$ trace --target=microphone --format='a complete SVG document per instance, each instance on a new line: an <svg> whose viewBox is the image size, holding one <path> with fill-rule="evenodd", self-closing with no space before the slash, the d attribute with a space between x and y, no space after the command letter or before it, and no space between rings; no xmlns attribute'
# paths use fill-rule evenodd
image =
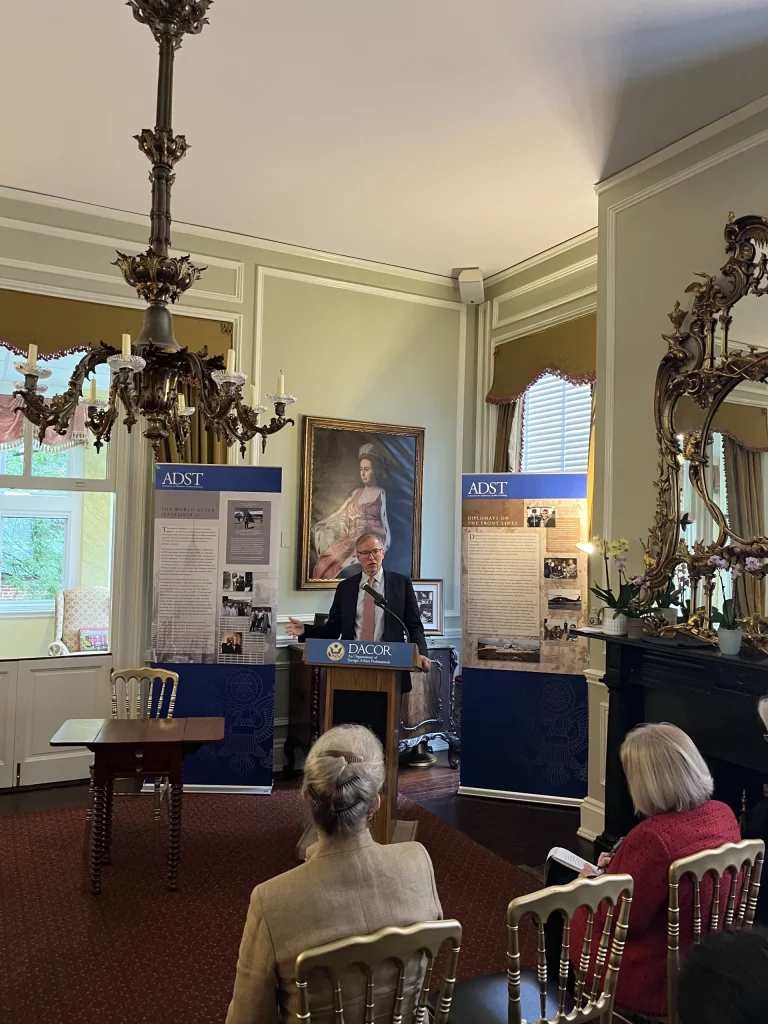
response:
<svg viewBox="0 0 768 1024"><path fill-rule="evenodd" d="M390 609L386 600L381 594L368 584L364 584L362 589L373 598L375 604L380 607L388 614L394 618L400 625L407 642L410 642L410 635L403 621Z"/></svg>

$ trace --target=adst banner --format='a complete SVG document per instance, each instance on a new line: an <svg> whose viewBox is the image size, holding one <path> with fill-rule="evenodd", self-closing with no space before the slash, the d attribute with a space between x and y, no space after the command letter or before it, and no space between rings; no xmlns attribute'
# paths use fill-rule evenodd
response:
<svg viewBox="0 0 768 1024"><path fill-rule="evenodd" d="M153 661L180 673L176 715L224 716L227 734L220 745L207 745L185 761L185 782L196 786L251 791L271 788L273 737L281 472L280 468L161 464L155 470L155 522L152 633Z"/></svg>
<svg viewBox="0 0 768 1024"><path fill-rule="evenodd" d="M508 474L464 474L462 481L462 601L463 701L462 788L503 791L514 795L557 797L564 803L575 801L585 793L587 729L586 688L583 672L587 662L587 644L572 631L587 623L588 597L587 558L576 545L587 540L587 480L585 474Z"/></svg>

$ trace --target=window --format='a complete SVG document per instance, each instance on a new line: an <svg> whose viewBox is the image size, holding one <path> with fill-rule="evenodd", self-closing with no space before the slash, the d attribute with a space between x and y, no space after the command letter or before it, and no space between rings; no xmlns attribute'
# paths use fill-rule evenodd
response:
<svg viewBox="0 0 768 1024"><path fill-rule="evenodd" d="M588 468L591 418L591 385L574 385L553 375L546 375L529 387L524 396L521 470L527 473L586 473Z"/></svg>
<svg viewBox="0 0 768 1024"><path fill-rule="evenodd" d="M58 446L38 443L35 427L20 416L15 421L11 401L19 376L13 365L20 357L0 343L0 397L5 415L5 448L0 449L0 616L51 615L57 591L81 585L110 586L112 538L113 485L109 477L108 447L96 454L89 437L86 443ZM72 353L46 362L52 372L47 393L59 393L66 389L71 372L83 353ZM109 384L109 369L97 376L97 391L106 396ZM83 420L75 425L83 431Z"/></svg>

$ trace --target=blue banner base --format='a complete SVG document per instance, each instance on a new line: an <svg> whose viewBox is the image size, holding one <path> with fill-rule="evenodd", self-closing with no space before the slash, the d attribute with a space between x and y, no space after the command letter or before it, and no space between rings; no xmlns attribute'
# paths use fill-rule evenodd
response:
<svg viewBox="0 0 768 1024"><path fill-rule="evenodd" d="M473 795L569 805L586 797L588 732L587 687L584 676L513 672L462 668L462 705L461 792L473 791Z"/></svg>
<svg viewBox="0 0 768 1024"><path fill-rule="evenodd" d="M271 792L273 777L273 754L275 665L223 665L163 664L163 668L180 672L175 711L176 717L223 717L225 721L225 739L217 744L204 744L197 753L187 756L184 762L184 782L186 791L194 791L198 787L220 792Z"/></svg>

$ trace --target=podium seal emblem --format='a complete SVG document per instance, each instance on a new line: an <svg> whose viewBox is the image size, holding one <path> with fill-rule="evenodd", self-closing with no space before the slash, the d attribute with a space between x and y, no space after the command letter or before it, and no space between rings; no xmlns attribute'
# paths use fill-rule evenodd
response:
<svg viewBox="0 0 768 1024"><path fill-rule="evenodd" d="M332 661L338 661L344 658L345 650L344 645L338 641L330 642L326 652L328 658Z"/></svg>

